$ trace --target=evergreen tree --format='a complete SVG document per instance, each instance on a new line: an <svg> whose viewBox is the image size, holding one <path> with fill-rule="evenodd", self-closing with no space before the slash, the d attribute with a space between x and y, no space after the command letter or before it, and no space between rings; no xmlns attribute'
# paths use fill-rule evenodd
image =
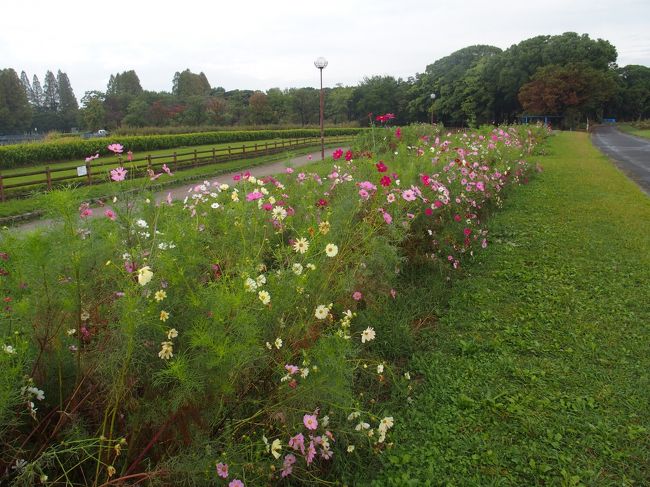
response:
<svg viewBox="0 0 650 487"><path fill-rule="evenodd" d="M32 84L33 98L32 103L35 108L39 109L43 108L44 93L37 75L34 74Z"/></svg>
<svg viewBox="0 0 650 487"><path fill-rule="evenodd" d="M27 98L31 105L34 105L34 93L28 77L25 71L21 71L21 78L20 76L21 83L25 91Z"/></svg>
<svg viewBox="0 0 650 487"><path fill-rule="evenodd" d="M12 134L27 130L30 126L32 118L32 111L24 89L20 79L17 74L12 68L0 70L0 133Z"/></svg>
<svg viewBox="0 0 650 487"><path fill-rule="evenodd" d="M47 111L56 112L60 103L59 96L58 84L56 78L52 72L48 70L45 77L44 81L43 94L44 95L43 102L43 106Z"/></svg>
<svg viewBox="0 0 650 487"><path fill-rule="evenodd" d="M67 74L62 72L59 70L57 74L57 80L59 104L58 109L65 129L69 129L77 125L78 112L79 108L78 103L73 91Z"/></svg>

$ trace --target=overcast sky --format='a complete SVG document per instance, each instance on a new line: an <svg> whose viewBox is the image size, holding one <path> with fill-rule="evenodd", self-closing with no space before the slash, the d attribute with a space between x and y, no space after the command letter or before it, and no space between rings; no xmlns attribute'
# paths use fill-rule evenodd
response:
<svg viewBox="0 0 650 487"><path fill-rule="evenodd" d="M145 90L171 91L173 73L187 68L196 73L203 71L213 87L221 86L227 89L259 89L319 86L318 71L312 63L320 55L330 62L324 72L324 86L355 85L367 76L384 75L406 78L424 70L427 65L461 48L476 44L489 44L503 49L535 35L574 32L608 40L618 49L618 65L637 64L650 66L650 1L646 0L514 0L458 0L454 1L418 0L265 0L187 0L181 1L119 0L3 1L0 20L0 67L26 71L30 79L37 74L42 84L46 69L66 71L79 100L88 89L104 91L110 74L132 69L136 71Z"/></svg>

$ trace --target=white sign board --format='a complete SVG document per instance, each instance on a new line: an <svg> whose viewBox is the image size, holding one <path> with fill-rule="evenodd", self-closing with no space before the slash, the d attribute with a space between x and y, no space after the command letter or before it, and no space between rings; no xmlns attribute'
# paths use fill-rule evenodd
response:
<svg viewBox="0 0 650 487"><path fill-rule="evenodd" d="M78 166L77 169L77 175L79 176L83 176L87 175L87 167L85 166Z"/></svg>

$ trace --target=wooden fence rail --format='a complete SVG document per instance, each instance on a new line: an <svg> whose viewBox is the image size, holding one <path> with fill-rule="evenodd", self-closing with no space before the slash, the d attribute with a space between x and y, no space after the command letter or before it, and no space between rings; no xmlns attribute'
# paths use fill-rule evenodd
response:
<svg viewBox="0 0 650 487"><path fill-rule="evenodd" d="M78 166L53 167L48 165L44 170L28 171L6 175L0 174L0 201L23 196L34 191L45 189L49 190L70 183L85 185L110 181L110 170L120 166L126 168L133 177L148 175L148 171L160 170L164 163L174 172L248 157L256 157L280 153L286 150L316 146L320 145L320 137L312 138L284 139L246 147L246 145L207 149L199 151L195 149L187 152L176 152L164 155L148 155L128 161L123 157L121 164L114 159L101 161L93 160L85 164L85 174L77 175ZM340 136L325 139L326 144L342 144L349 143L353 136ZM10 183L14 180L32 176L41 176L41 178L30 178L30 180ZM63 172L74 174L56 175Z"/></svg>

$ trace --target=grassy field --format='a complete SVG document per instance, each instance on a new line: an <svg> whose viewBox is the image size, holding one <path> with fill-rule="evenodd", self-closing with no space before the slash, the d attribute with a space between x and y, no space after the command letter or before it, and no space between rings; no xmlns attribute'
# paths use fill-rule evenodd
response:
<svg viewBox="0 0 650 487"><path fill-rule="evenodd" d="M616 125L620 130L630 134L648 138L650 138L650 129L640 129L635 127L631 125L623 124Z"/></svg>
<svg viewBox="0 0 650 487"><path fill-rule="evenodd" d="M417 386L413 402L395 416L394 447L383 454L383 468L358 474L355 484L399 486L460 485L649 485L650 474L650 199L592 147L586 134L562 132L551 139L548 156L538 159L545 169L528 186L518 187L491 221L491 246L464 269L464 275L448 287L423 267L408 272L397 301L383 319L392 321L391 329L416 330L413 338L389 337L384 345L397 357L411 357L408 367ZM383 326L377 324L379 337Z"/></svg>

